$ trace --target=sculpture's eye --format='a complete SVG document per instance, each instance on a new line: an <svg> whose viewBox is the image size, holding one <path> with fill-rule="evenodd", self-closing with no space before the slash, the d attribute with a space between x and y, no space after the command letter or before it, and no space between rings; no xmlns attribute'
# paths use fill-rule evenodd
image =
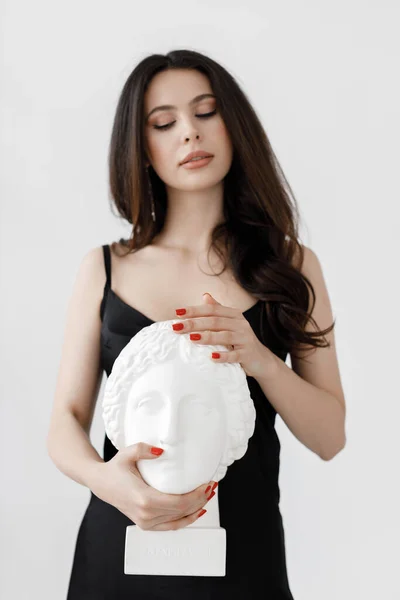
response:
<svg viewBox="0 0 400 600"><path fill-rule="evenodd" d="M191 403L191 407L195 414L202 417L208 416L213 410L213 408L206 402L199 401L195 401Z"/></svg>
<svg viewBox="0 0 400 600"><path fill-rule="evenodd" d="M162 408L162 403L160 399L152 397L148 397L141 399L137 406L137 410L149 414L157 414Z"/></svg>
<svg viewBox="0 0 400 600"><path fill-rule="evenodd" d="M182 398L189 410L191 415L195 417L202 418L209 415L214 409L212 404L207 399L199 397L195 394L189 394Z"/></svg>

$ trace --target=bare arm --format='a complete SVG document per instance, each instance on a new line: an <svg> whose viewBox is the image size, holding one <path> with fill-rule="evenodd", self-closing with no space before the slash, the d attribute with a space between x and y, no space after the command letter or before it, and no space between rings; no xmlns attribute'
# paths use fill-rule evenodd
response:
<svg viewBox="0 0 400 600"><path fill-rule="evenodd" d="M59 470L75 481L90 488L99 463L104 462L90 442L89 433L102 377L100 361L100 331L101 327L100 306L105 280L105 275L102 248L98 246L87 253L80 264L68 306L61 358L55 391L54 401L47 441L48 454Z"/></svg>
<svg viewBox="0 0 400 600"><path fill-rule="evenodd" d="M92 490L94 486L95 479L97 474L96 469L97 463L102 463L104 462L91 443L89 437L77 420L68 410L53 425L54 441L49 437L48 448L49 455L58 469L70 478Z"/></svg>
<svg viewBox="0 0 400 600"><path fill-rule="evenodd" d="M156 460L158 456L153 453L150 445L140 442L119 450L110 461L104 462L90 442L89 434L102 377L100 354L100 334L101 330L100 307L105 281L103 252L100 246L89 251L82 260L69 303L61 358L47 442L48 453L57 468L70 478L87 487L102 500L114 506L143 529L166 530L186 527L207 511L203 507L210 498L210 489L213 482L208 482L185 494L164 494L148 486L143 480L136 466L138 459Z"/></svg>
<svg viewBox="0 0 400 600"><path fill-rule="evenodd" d="M330 343L330 347L313 349L311 355L307 355L307 345L298 344L298 352L306 351L306 359L291 356L292 368L288 367L280 358L268 351L267 360L269 364L264 375L259 378L260 386L288 427L298 440L324 460L330 460L344 448L346 443L345 421L346 413L346 404L342 387L336 351L334 331L333 330L325 336ZM333 317L331 305L320 262L316 254L310 249L305 247L304 263L302 267L303 272L313 285L316 297L316 301L312 315L320 329L325 329L332 323ZM306 330L313 331L313 327L307 323Z"/></svg>

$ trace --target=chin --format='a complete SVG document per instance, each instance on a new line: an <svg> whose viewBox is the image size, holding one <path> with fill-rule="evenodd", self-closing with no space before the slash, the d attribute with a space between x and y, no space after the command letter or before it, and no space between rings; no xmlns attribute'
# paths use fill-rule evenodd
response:
<svg viewBox="0 0 400 600"><path fill-rule="evenodd" d="M196 480L193 477L193 469L187 473L180 467L173 463L168 464L169 461L164 459L157 463L157 459L150 460L148 459L142 459L136 462L138 469L145 483L163 493L176 494L188 493L211 478L202 478L198 472Z"/></svg>

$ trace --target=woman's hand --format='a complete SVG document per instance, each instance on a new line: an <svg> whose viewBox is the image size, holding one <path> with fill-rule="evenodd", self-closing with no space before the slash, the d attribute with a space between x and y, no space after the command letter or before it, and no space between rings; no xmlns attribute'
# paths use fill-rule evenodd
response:
<svg viewBox="0 0 400 600"><path fill-rule="evenodd" d="M166 494L158 491L145 483L136 465L136 461L140 459L156 460L162 451L156 454L151 452L152 446L148 444L140 442L122 449L109 461L98 464L92 490L96 496L115 507L143 530L174 530L182 528L192 523L206 512L202 508L214 494L217 483L212 481L198 487L189 493L181 494Z"/></svg>
<svg viewBox="0 0 400 600"><path fill-rule="evenodd" d="M259 341L251 326L240 310L222 305L215 300L211 295L203 295L204 304L177 309L177 318L182 317L183 321L177 325L184 326L180 329L172 329L177 333L196 333L192 341L199 344L210 345L224 345L232 348L225 352L212 353L211 358L219 362L240 363L247 375L256 378L265 375L274 368L275 362L273 353ZM197 339L200 334L201 338Z"/></svg>

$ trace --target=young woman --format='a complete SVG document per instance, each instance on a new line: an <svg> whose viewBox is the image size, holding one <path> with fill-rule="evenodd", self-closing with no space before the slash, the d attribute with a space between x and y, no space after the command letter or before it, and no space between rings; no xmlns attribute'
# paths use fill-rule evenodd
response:
<svg viewBox="0 0 400 600"><path fill-rule="evenodd" d="M67 600L168 599L291 600L286 566L284 532L279 506L279 441L274 427L277 412L297 439L324 460L330 460L345 446L345 404L334 341L332 311L319 260L313 251L299 243L296 203L262 125L238 83L221 65L196 51L180 50L144 58L130 74L121 92L114 121L109 154L109 177L112 200L120 216L132 225L131 238L89 250L81 262L69 305L61 360L48 439L48 452L57 467L67 476L89 488L91 496L78 533ZM157 460L157 450L142 442L117 451L106 435L102 458L90 443L90 428L103 371L108 376L119 353L135 334L153 322L172 319L181 320L184 331L201 335L193 343L226 345L230 350L209 359L242 364L256 409L256 425L245 455L230 468L218 487L221 526L227 530L226 577L213 577L124 575L123 568L126 527L135 523L146 530L166 530L183 528L202 516L211 492L211 481L184 495L163 494L146 485L135 466L138 458ZM290 353L292 369L284 362Z"/></svg>

